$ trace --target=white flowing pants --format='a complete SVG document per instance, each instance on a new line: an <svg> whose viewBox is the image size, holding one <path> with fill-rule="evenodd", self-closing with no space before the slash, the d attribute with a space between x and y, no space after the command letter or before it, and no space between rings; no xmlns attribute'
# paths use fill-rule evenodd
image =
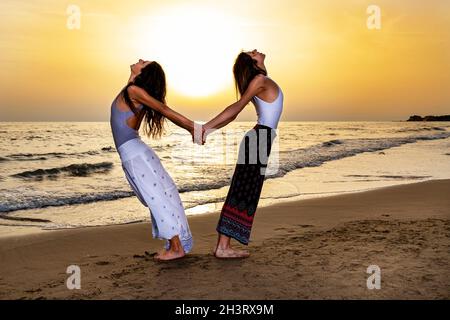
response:
<svg viewBox="0 0 450 320"><path fill-rule="evenodd" d="M193 244L193 239L185 213L183 205L176 186L174 182L162 165L159 158L152 149L139 138L127 141L118 148L118 152L122 162L122 166L129 184L142 204L150 209L150 213L152 224L152 232L154 238L166 240L166 248L170 248L168 240L178 235L186 253L192 250Z"/></svg>

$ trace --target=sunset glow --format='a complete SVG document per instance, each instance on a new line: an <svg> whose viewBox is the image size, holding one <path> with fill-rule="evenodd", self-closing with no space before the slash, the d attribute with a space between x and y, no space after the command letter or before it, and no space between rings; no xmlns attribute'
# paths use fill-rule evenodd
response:
<svg viewBox="0 0 450 320"><path fill-rule="evenodd" d="M55 0L17 2L13 0L0 1L0 93L2 100L0 107L1 121L28 121L32 120L105 121L108 117L108 106L129 77L129 66L140 58L159 61L165 70L168 83L168 103L181 113L198 120L207 120L236 99L232 74L233 61L241 50L257 49L267 54L266 63L270 75L283 88L286 98L283 120L400 120L414 114L437 114L448 113L450 102L450 74L444 71L450 69L450 1L434 0L425 4L421 1L394 1L380 0L375 3L381 9L381 29L369 30L367 9L373 1L341 1L321 0L313 2L292 0L274 1L119 1L94 1L82 0L69 3ZM68 29L70 3L80 9L80 29ZM238 120L255 120L253 108L246 108Z"/></svg>
<svg viewBox="0 0 450 320"><path fill-rule="evenodd" d="M237 25L233 18L216 11L199 7L178 6L171 9L162 10L153 16L144 16L136 20L133 33L137 37L134 42L138 56L151 55L152 59L156 59L165 67L170 85L177 93L187 96L196 97L205 97L216 93L232 85L230 69L230 63L241 48L237 44L242 43Z"/></svg>

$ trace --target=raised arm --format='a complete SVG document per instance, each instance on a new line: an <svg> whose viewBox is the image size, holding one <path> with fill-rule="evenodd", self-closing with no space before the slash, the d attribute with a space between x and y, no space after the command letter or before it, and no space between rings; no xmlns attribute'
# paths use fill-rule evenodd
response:
<svg viewBox="0 0 450 320"><path fill-rule="evenodd" d="M144 90L138 86L132 85L127 89L131 99L132 99L142 104L146 105L150 107L154 110L160 113L168 119L177 125L187 130L192 134L194 131L194 122L175 111L166 105L157 100L152 97Z"/></svg>
<svg viewBox="0 0 450 320"><path fill-rule="evenodd" d="M255 96L264 90L265 78L263 75L258 75L251 81L247 89L238 101L227 107L219 114L203 126L204 129L210 133L214 130L216 130L225 126L234 120L237 116L251 100Z"/></svg>

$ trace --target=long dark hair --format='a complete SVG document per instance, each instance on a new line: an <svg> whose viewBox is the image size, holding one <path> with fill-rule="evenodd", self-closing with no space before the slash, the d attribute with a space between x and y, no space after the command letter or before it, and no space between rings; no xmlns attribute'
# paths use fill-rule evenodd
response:
<svg viewBox="0 0 450 320"><path fill-rule="evenodd" d="M166 102L166 79L165 74L161 66L157 62L153 61L142 69L140 74L121 91L121 95L123 96L124 100L136 116L138 112L131 100L127 90L130 86L134 85L143 89L151 96L155 99L165 104ZM163 134L165 118L162 114L154 110L148 106L144 105L145 115L144 120L146 124L144 128L144 131L147 136L154 138L159 138Z"/></svg>
<svg viewBox="0 0 450 320"><path fill-rule="evenodd" d="M247 89L250 83L256 75L260 74L267 75L266 71L257 66L257 62L251 56L244 52L241 52L236 59L233 68L234 80L235 78L236 95L238 91L241 97Z"/></svg>

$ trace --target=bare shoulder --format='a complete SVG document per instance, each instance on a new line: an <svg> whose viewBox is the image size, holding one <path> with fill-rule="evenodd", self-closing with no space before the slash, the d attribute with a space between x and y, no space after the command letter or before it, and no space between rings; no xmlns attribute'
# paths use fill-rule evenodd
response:
<svg viewBox="0 0 450 320"><path fill-rule="evenodd" d="M138 107L143 104L139 102L139 97L143 96L141 90L144 90L138 86L132 85L127 88L127 92L129 97L135 108L139 108ZM126 106L127 104L125 101L123 96L122 95L121 99Z"/></svg>
<svg viewBox="0 0 450 320"><path fill-rule="evenodd" d="M266 85L267 77L261 74L257 74L252 80L249 85L253 90L258 89L264 88Z"/></svg>
<svg viewBox="0 0 450 320"><path fill-rule="evenodd" d="M132 85L127 88L128 95L129 93L130 98L138 96L140 93L141 95L141 90L142 90L141 88L135 85Z"/></svg>
<svg viewBox="0 0 450 320"><path fill-rule="evenodd" d="M257 74L259 75L256 75L252 81L253 82L255 82L259 84L263 84L267 82L268 77L262 74Z"/></svg>
<svg viewBox="0 0 450 320"><path fill-rule="evenodd" d="M136 107L142 104L142 101L146 94L145 90L140 87L135 85L132 85L127 88L128 94L135 107Z"/></svg>

